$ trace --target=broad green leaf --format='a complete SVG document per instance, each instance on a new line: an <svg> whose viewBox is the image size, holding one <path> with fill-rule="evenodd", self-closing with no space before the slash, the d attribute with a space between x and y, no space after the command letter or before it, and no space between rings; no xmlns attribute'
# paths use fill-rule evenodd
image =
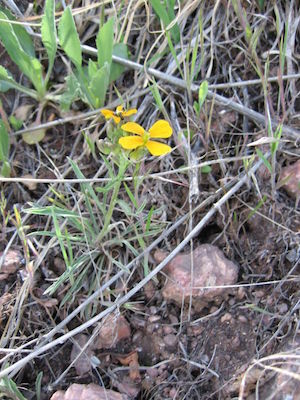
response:
<svg viewBox="0 0 300 400"><path fill-rule="evenodd" d="M1 176L6 177L10 177L11 169L10 165L8 161L4 161L1 167L0 174Z"/></svg>
<svg viewBox="0 0 300 400"><path fill-rule="evenodd" d="M88 67L87 70L89 79L92 79L95 74L96 74L98 70L98 66L96 62L95 62L90 59L89 59L88 63Z"/></svg>
<svg viewBox="0 0 300 400"><path fill-rule="evenodd" d="M44 12L44 15L42 19L41 33L42 35L42 41L46 49L49 59L49 68L53 69L52 68L54 62L57 46L56 40L57 38L55 22L55 18L54 14L55 4L54 0L46 0Z"/></svg>
<svg viewBox="0 0 300 400"><path fill-rule="evenodd" d="M62 111L66 111L69 110L71 103L76 100L79 96L81 92L80 85L74 74L70 75L66 78L66 89L64 93L60 96L60 104L62 108Z"/></svg>
<svg viewBox="0 0 300 400"><path fill-rule="evenodd" d="M10 144L9 135L5 126L4 122L1 119L0 121L0 161L7 161L9 156L9 150Z"/></svg>
<svg viewBox="0 0 300 400"><path fill-rule="evenodd" d="M0 66L0 90L1 92L5 92L10 89L15 89L19 90L36 99L37 99L37 95L36 92L19 84L13 79L9 73L4 67Z"/></svg>
<svg viewBox="0 0 300 400"><path fill-rule="evenodd" d="M9 74L7 70L4 67L0 66L0 90L1 92L5 92L11 88L14 88L17 83Z"/></svg>
<svg viewBox="0 0 300 400"><path fill-rule="evenodd" d="M100 68L104 66L106 62L109 64L109 69L111 64L112 58L113 49L114 35L114 18L110 18L100 29L97 36L96 43L97 48L98 52L98 64Z"/></svg>
<svg viewBox="0 0 300 400"><path fill-rule="evenodd" d="M11 24L12 28L14 31L18 39L23 50L31 57L35 57L35 50L34 46L33 41L30 35L22 25L18 24ZM10 12L10 11L4 8L0 7L0 11L1 11L6 15L9 20L14 21L17 19Z"/></svg>
<svg viewBox="0 0 300 400"><path fill-rule="evenodd" d="M0 11L0 19L2 19L0 26L0 37L10 57L19 67L24 74L30 79L32 83L40 94L43 94L43 88L42 67L40 63L37 59L30 56L24 51L18 39L12 26L9 22L6 14Z"/></svg>
<svg viewBox="0 0 300 400"><path fill-rule="evenodd" d="M65 52L77 68L81 68L82 62L82 54L80 45L80 41L70 7L67 7L64 12L59 22L58 28L58 32L59 42L61 46Z"/></svg>
<svg viewBox="0 0 300 400"><path fill-rule="evenodd" d="M109 78L110 83L118 79L122 74L125 70L125 67L115 62L112 62L110 70L110 80ZM113 55L120 57L124 59L128 60L128 53L127 46L123 43L116 43L113 48Z"/></svg>
<svg viewBox="0 0 300 400"><path fill-rule="evenodd" d="M104 105L105 99L106 94L109 83L109 64L106 62L103 67L99 69L95 75L93 77L90 83L89 89L96 98L96 104L94 105L96 108L101 107Z"/></svg>
<svg viewBox="0 0 300 400"><path fill-rule="evenodd" d="M199 106L199 110L201 109L204 102L207 96L208 90L208 83L206 80L202 82L199 89L198 96Z"/></svg>

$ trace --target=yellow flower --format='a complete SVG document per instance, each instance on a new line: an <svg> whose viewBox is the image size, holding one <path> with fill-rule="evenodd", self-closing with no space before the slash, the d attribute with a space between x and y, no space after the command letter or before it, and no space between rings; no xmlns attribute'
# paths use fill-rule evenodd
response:
<svg viewBox="0 0 300 400"><path fill-rule="evenodd" d="M144 130L144 128L138 124L133 122L129 122L122 125L121 127L124 131L135 134L135 136L126 136L119 139L119 144L125 149L130 150L135 149L139 147L146 147L151 154L155 156L165 155L171 151L171 147L165 144L155 141L149 140L152 138L169 138L172 134L172 129L170 125L167 121L163 120L159 120L153 124L149 131Z"/></svg>
<svg viewBox="0 0 300 400"><path fill-rule="evenodd" d="M103 116L107 119L109 119L113 118L114 122L117 124L126 117L130 116L137 113L137 110L135 109L129 109L128 111L124 111L123 109L123 105L121 105L116 108L116 111L114 111L107 109L102 109L101 112Z"/></svg>

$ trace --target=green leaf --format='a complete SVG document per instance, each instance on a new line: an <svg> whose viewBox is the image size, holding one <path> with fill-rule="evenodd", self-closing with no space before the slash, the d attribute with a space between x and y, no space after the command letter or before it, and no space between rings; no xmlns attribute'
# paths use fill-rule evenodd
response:
<svg viewBox="0 0 300 400"><path fill-rule="evenodd" d="M1 119L0 122L0 161L5 161L7 160L9 156L9 152L10 142L9 135L5 126L4 122Z"/></svg>
<svg viewBox="0 0 300 400"><path fill-rule="evenodd" d="M163 101L160 94L158 87L158 86L155 80L154 79L153 85L150 86L150 89L155 101L157 106L160 111L163 111L164 108Z"/></svg>
<svg viewBox="0 0 300 400"><path fill-rule="evenodd" d="M101 107L104 105L105 99L106 94L109 83L109 72L110 68L108 63L105 63L103 67L99 69L90 82L89 89L91 92L96 98L96 104L94 105L96 108Z"/></svg>
<svg viewBox="0 0 300 400"><path fill-rule="evenodd" d="M113 49L114 37L114 18L110 18L99 30L96 41L96 44L98 52L98 64L100 68L104 66L107 62L109 65L109 70L112 60Z"/></svg>
<svg viewBox="0 0 300 400"><path fill-rule="evenodd" d="M198 102L195 101L193 104L193 107L197 115L199 114L200 110Z"/></svg>
<svg viewBox="0 0 300 400"><path fill-rule="evenodd" d="M65 52L77 68L81 68L82 62L82 54L80 45L80 41L69 5L65 10L59 22L58 28L58 32L59 42L61 46Z"/></svg>
<svg viewBox="0 0 300 400"><path fill-rule="evenodd" d="M122 200L123 199L118 199L118 203L124 214L129 215L129 216L134 215L131 208L126 201Z"/></svg>
<svg viewBox="0 0 300 400"><path fill-rule="evenodd" d="M34 46L33 41L30 35L22 25L18 24L11 24L13 30L18 39L21 46L25 53L26 53L31 57L35 57L35 50ZM16 21L16 18L10 12L10 11L4 8L0 7L0 11L1 11L6 15L8 19L12 21Z"/></svg>
<svg viewBox="0 0 300 400"><path fill-rule="evenodd" d="M0 91L5 92L11 88L14 88L17 83L9 74L7 70L4 67L0 66Z"/></svg>
<svg viewBox="0 0 300 400"><path fill-rule="evenodd" d="M2 394L6 394L9 398L11 398L19 400L26 400L26 399L19 390L15 382L11 379L7 377L3 377L0 382L0 390L1 396L2 398Z"/></svg>
<svg viewBox="0 0 300 400"><path fill-rule="evenodd" d="M35 387L37 400L40 400L41 398L42 381L43 376L43 372L42 371L38 373L35 383Z"/></svg>
<svg viewBox="0 0 300 400"><path fill-rule="evenodd" d="M122 74L125 70L125 67L115 62L112 62L110 70L110 80L109 78L110 83L118 79ZM128 60L128 53L127 46L123 43L116 43L113 48L113 55L120 57L124 59Z"/></svg>
<svg viewBox="0 0 300 400"><path fill-rule="evenodd" d="M8 161L4 161L6 162L3 162L0 172L0 175L4 177L10 177L11 169L10 165Z"/></svg>
<svg viewBox="0 0 300 400"><path fill-rule="evenodd" d="M60 96L60 103L62 110L62 111L66 111L70 109L71 103L76 100L79 96L81 92L80 85L75 75L71 74L73 75L69 75L66 79L66 89L64 93Z"/></svg>
<svg viewBox="0 0 300 400"><path fill-rule="evenodd" d="M12 61L16 63L23 73L30 79L32 83L40 94L42 95L44 92L43 80L42 75L42 67L40 63L37 59L30 56L24 51L19 40L15 33L15 32L6 15L6 14L0 11L0 19L2 19L0 26L0 37Z"/></svg>
<svg viewBox="0 0 300 400"><path fill-rule="evenodd" d="M5 92L10 89L15 89L19 90L36 99L37 99L37 95L36 92L17 83L11 76L9 72L4 67L0 66L0 90L1 92Z"/></svg>
<svg viewBox="0 0 300 400"><path fill-rule="evenodd" d="M202 82L199 89L198 96L199 106L199 110L201 109L204 102L207 96L208 90L208 83L206 80Z"/></svg>
<svg viewBox="0 0 300 400"><path fill-rule="evenodd" d="M56 52L57 48L57 41L56 43L57 38L54 13L55 9L55 4L54 0L46 0L44 12L44 15L42 19L41 33L42 35L42 41L46 49L49 59L49 70L51 70L53 66Z"/></svg>
<svg viewBox="0 0 300 400"><path fill-rule="evenodd" d="M211 172L212 170L211 166L207 165L202 167L201 168L201 173L203 173L207 174Z"/></svg>
<svg viewBox="0 0 300 400"><path fill-rule="evenodd" d="M23 123L23 121L17 118L13 115L12 114L9 118L9 122L13 129L17 131L18 130L22 127Z"/></svg>
<svg viewBox="0 0 300 400"><path fill-rule="evenodd" d="M266 158L263 153L262 153L260 149L256 148L256 151L259 157L263 162L264 164L267 168L272 175L272 167L270 163Z"/></svg>
<svg viewBox="0 0 300 400"><path fill-rule="evenodd" d="M96 74L98 70L98 66L96 62L95 62L90 59L89 58L88 65L88 69L87 67L88 75L89 79L92 79L95 74Z"/></svg>

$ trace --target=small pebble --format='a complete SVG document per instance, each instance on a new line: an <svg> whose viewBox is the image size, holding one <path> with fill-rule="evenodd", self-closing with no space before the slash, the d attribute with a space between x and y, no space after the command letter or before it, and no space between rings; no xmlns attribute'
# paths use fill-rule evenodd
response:
<svg viewBox="0 0 300 400"><path fill-rule="evenodd" d="M288 310L288 305L286 303L282 303L278 305L278 312L281 314L286 314Z"/></svg>
<svg viewBox="0 0 300 400"><path fill-rule="evenodd" d="M179 320L178 319L175 315L171 314L170 313L169 317L171 324L178 324Z"/></svg>
<svg viewBox="0 0 300 400"><path fill-rule="evenodd" d="M247 323L248 321L248 320L244 315L240 315L238 318L238 320L242 323Z"/></svg>
<svg viewBox="0 0 300 400"><path fill-rule="evenodd" d="M148 324L146 328L146 332L151 334L152 333L153 333L155 329L155 325L153 324Z"/></svg>
<svg viewBox="0 0 300 400"><path fill-rule="evenodd" d="M132 341L135 342L140 341L142 337L143 336L141 331L137 331L133 336Z"/></svg>
<svg viewBox="0 0 300 400"><path fill-rule="evenodd" d="M199 326L196 325L191 327L192 335L194 336L198 336L204 331L204 327L199 325Z"/></svg>
<svg viewBox="0 0 300 400"><path fill-rule="evenodd" d="M229 313L224 314L221 318L221 323L228 322L232 320L232 315Z"/></svg>
<svg viewBox="0 0 300 400"><path fill-rule="evenodd" d="M161 316L157 315L151 315L148 320L149 320L150 323L152 323L156 322L161 319Z"/></svg>
<svg viewBox="0 0 300 400"><path fill-rule="evenodd" d="M150 281L144 286L144 290L145 296L147 300L151 300L154 297L155 293L156 290L153 282L151 281Z"/></svg>
<svg viewBox="0 0 300 400"><path fill-rule="evenodd" d="M158 376L158 372L157 368L151 368L147 369L147 374L152 378L156 378Z"/></svg>
<svg viewBox="0 0 300 400"><path fill-rule="evenodd" d="M257 298L261 298L265 296L265 292L262 290L258 290L254 292L255 297Z"/></svg>
<svg viewBox="0 0 300 400"><path fill-rule="evenodd" d="M231 298L229 301L229 305L232 306L236 303L236 299L235 298Z"/></svg>
<svg viewBox="0 0 300 400"><path fill-rule="evenodd" d="M245 294L245 289L242 287L240 287L238 288L237 297L240 301L241 300L244 298L246 293Z"/></svg>
<svg viewBox="0 0 300 400"><path fill-rule="evenodd" d="M232 347L234 348L238 348L240 344L240 339L237 337L235 337L232 341Z"/></svg>
<svg viewBox="0 0 300 400"><path fill-rule="evenodd" d="M164 342L167 346L171 347L174 347L176 344L177 343L177 339L176 335L173 334L169 334L164 337Z"/></svg>
<svg viewBox="0 0 300 400"><path fill-rule="evenodd" d="M171 326L169 325L165 325L167 326L163 326L163 331L165 335L167 335L173 333L174 333L175 329Z"/></svg>

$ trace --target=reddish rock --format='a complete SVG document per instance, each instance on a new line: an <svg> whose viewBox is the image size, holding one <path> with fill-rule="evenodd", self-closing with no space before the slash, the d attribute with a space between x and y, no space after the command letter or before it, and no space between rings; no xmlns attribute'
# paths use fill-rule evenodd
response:
<svg viewBox="0 0 300 400"><path fill-rule="evenodd" d="M221 251L216 246L205 244L195 249L192 254L193 260L193 275L191 272L191 253L177 255L164 269L169 278L166 282L162 292L165 300L174 302L181 306L183 300L188 302L192 294L193 300L193 305L199 310L205 307L211 302L219 303L227 294L231 290L219 286L231 285L236 283L238 275L238 268L234 263L227 259ZM157 250L153 257L160 263L168 254ZM204 288L212 285L212 289Z"/></svg>
<svg viewBox="0 0 300 400"><path fill-rule="evenodd" d="M279 179L280 184L286 191L290 196L296 199L300 199L300 160L299 160L293 164L290 165L283 168Z"/></svg>
<svg viewBox="0 0 300 400"><path fill-rule="evenodd" d="M109 390L94 384L87 384L89 385L81 384L72 384L67 390L66 392L62 391L58 391L54 393L50 400L110 400L128 400L128 396L114 391L113 390Z"/></svg>
<svg viewBox="0 0 300 400"><path fill-rule="evenodd" d="M131 338L131 331L130 326L126 320L122 315L111 314L104 319L104 320L100 322L99 326L96 328L99 332L97 338L95 342L94 348L98 349L115 347L118 342L123 339Z"/></svg>
<svg viewBox="0 0 300 400"><path fill-rule="evenodd" d="M167 346L171 348L176 346L177 342L177 339L176 335L172 334L169 334L164 337L164 342Z"/></svg>
<svg viewBox="0 0 300 400"><path fill-rule="evenodd" d="M3 261L2 259L2 264L0 268L0 280L6 279L10 274L14 274L19 268L22 264L22 259L23 257L21 252L17 250L8 250L4 257ZM1 260L4 254L4 252L0 252L0 260Z"/></svg>
<svg viewBox="0 0 300 400"><path fill-rule="evenodd" d="M78 375L81 376L90 371L92 367L91 360L92 356L95 354L92 349L93 343L88 344L89 338L86 334L79 334L74 337L74 340L70 358L70 362L74 362L73 365Z"/></svg>

